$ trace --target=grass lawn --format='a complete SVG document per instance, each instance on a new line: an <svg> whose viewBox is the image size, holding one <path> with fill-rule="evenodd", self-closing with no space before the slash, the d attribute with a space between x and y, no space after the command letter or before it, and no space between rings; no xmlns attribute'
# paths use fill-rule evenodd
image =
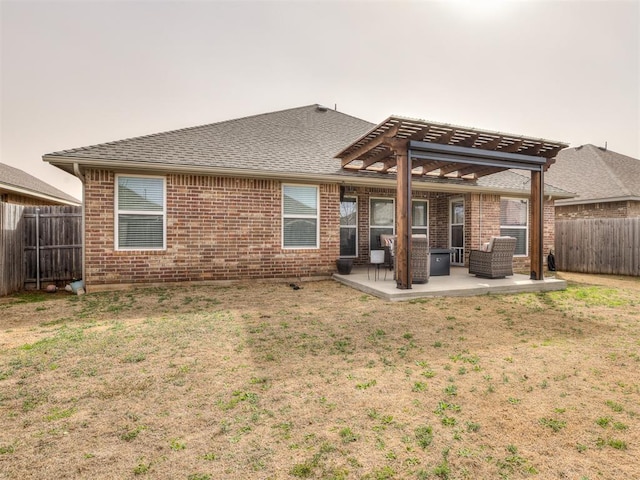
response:
<svg viewBox="0 0 640 480"><path fill-rule="evenodd" d="M297 291L282 283L249 283L228 287L194 287L150 289L74 297L66 294L24 294L0 299L0 479L125 478L182 479L506 479L640 479L640 279L565 274L569 290L537 294L430 299L391 304L330 281L306 283Z"/></svg>

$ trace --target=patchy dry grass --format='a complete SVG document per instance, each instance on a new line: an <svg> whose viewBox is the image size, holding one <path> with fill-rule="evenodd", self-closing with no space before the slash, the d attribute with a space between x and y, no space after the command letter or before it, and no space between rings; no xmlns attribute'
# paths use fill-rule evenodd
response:
<svg viewBox="0 0 640 480"><path fill-rule="evenodd" d="M464 298L441 298L389 304L332 282L309 283L296 292L284 284L247 284L224 288L196 287L97 294L84 297L25 295L2 299L0 312L0 479L44 478L265 479L317 478L330 479L587 479L640 478L640 279L566 275L571 282L567 292Z"/></svg>

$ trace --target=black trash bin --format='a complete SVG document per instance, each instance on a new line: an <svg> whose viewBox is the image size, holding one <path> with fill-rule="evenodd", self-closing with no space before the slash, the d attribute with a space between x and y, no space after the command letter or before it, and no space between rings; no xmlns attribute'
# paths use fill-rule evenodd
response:
<svg viewBox="0 0 640 480"><path fill-rule="evenodd" d="M449 249L435 248L430 250L430 276L443 276L450 275L450 258L451 250Z"/></svg>

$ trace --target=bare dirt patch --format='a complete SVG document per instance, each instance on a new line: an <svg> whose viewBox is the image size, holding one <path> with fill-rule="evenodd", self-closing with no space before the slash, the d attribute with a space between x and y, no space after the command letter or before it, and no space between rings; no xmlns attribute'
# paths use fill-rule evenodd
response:
<svg viewBox="0 0 640 480"><path fill-rule="evenodd" d="M226 288L196 287L113 292L80 297L55 295L34 302L19 298L0 305L0 478L181 478L185 479L394 478L544 478L640 478L637 460L640 450L640 312L638 279L564 275L571 284L566 292L420 300L407 303L388 303L329 281L308 283L297 291L284 284L243 284Z"/></svg>

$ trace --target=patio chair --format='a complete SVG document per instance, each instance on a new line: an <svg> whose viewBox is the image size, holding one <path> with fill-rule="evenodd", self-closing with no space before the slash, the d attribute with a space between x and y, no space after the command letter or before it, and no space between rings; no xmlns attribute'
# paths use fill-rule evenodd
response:
<svg viewBox="0 0 640 480"><path fill-rule="evenodd" d="M395 243L396 235L382 234L379 237L379 241L380 247L384 249L385 254L384 261L384 266L389 270L394 270Z"/></svg>
<svg viewBox="0 0 640 480"><path fill-rule="evenodd" d="M411 257L412 277L412 283L421 284L428 283L430 274L430 256L429 241L427 235L414 234L412 240L412 253Z"/></svg>
<svg viewBox="0 0 640 480"><path fill-rule="evenodd" d="M471 250L469 257L469 273L481 277L495 279L513 275L513 257L515 252L516 242L516 238L512 237L492 237L490 242L484 246L483 250Z"/></svg>
<svg viewBox="0 0 640 480"><path fill-rule="evenodd" d="M370 250L370 257L367 271L368 279L370 279L369 273L369 269L373 267L375 268L374 273L374 280L379 280L379 272L380 266L384 264L385 258L385 254L384 250ZM386 279L386 269L385 271L385 281Z"/></svg>

